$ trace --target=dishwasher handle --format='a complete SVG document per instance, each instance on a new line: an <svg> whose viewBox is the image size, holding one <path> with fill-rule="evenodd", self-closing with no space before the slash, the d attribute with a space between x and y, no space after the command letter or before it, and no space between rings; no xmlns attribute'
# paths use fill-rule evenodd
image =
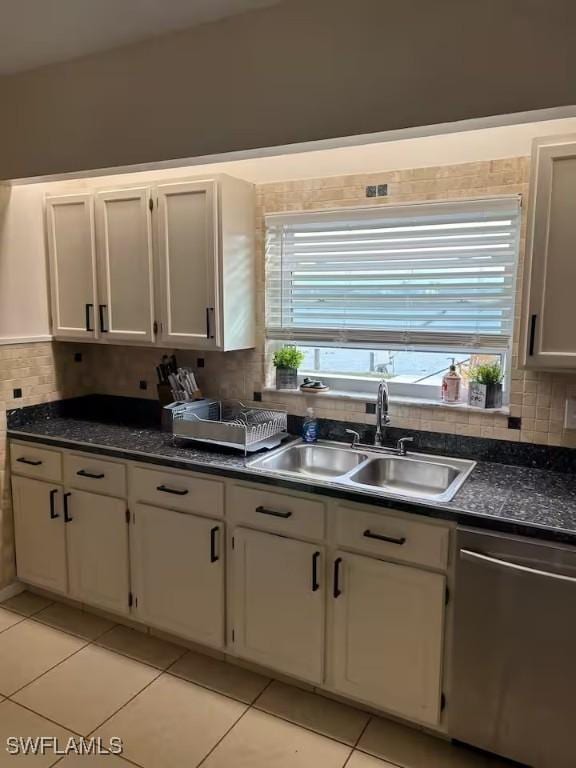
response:
<svg viewBox="0 0 576 768"><path fill-rule="evenodd" d="M547 578L564 582L576 584L576 577L572 577L532 568L482 554L470 550L460 549L460 559L472 562L477 562L484 563L491 566L528 574L535 576Z"/></svg>

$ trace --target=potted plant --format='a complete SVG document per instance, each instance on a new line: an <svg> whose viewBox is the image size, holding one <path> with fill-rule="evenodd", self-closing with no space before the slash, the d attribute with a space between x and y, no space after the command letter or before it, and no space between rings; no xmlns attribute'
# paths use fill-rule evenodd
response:
<svg viewBox="0 0 576 768"><path fill-rule="evenodd" d="M275 352L273 362L276 369L276 389L297 389L297 372L304 359L304 353L299 350L294 346L285 346Z"/></svg>
<svg viewBox="0 0 576 768"><path fill-rule="evenodd" d="M482 363L470 369L469 376L469 394L468 399L469 405L482 408L500 408L502 405L502 382L504 373L499 363Z"/></svg>

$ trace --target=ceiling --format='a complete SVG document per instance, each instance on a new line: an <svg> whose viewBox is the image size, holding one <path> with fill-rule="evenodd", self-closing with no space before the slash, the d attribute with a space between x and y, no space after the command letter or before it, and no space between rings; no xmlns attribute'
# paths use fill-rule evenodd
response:
<svg viewBox="0 0 576 768"><path fill-rule="evenodd" d="M64 61L196 25L278 3L281 0L0 0L0 76L36 68L51 63Z"/></svg>

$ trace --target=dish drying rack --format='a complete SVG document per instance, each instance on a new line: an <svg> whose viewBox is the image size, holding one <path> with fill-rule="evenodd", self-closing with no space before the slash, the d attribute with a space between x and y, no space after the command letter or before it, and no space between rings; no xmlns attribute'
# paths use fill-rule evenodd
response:
<svg viewBox="0 0 576 768"><path fill-rule="evenodd" d="M192 403L183 403L170 406L172 413L172 432L175 437L194 440L243 450L245 454L265 448L272 448L278 446L287 434L287 413L280 411L249 407L238 401L227 403L218 402L218 411L217 416L211 413L209 418L202 418L195 410Z"/></svg>

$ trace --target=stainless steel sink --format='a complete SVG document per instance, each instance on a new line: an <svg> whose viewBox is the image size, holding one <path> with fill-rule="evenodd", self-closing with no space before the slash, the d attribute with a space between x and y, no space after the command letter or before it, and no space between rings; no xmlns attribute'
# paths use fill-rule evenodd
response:
<svg viewBox="0 0 576 768"><path fill-rule="evenodd" d="M308 444L300 443L269 454L250 462L251 466L257 466L263 469L299 476L329 478L338 477L346 474L357 467L368 458L367 454L354 450L350 450L342 447L322 444Z"/></svg>
<svg viewBox="0 0 576 768"><path fill-rule="evenodd" d="M384 449L354 448L336 442L320 442L311 444L293 443L251 460L248 466L296 478L329 481L334 485L370 490L379 490L386 494L432 501L450 501L475 467L474 461L410 453L405 456L388 453Z"/></svg>
<svg viewBox="0 0 576 768"><path fill-rule="evenodd" d="M444 494L457 479L461 472L452 466L442 463L437 463L439 459L429 460L412 458L408 457L385 457L372 459L348 477L351 483L376 487L405 496L413 496L431 498Z"/></svg>

